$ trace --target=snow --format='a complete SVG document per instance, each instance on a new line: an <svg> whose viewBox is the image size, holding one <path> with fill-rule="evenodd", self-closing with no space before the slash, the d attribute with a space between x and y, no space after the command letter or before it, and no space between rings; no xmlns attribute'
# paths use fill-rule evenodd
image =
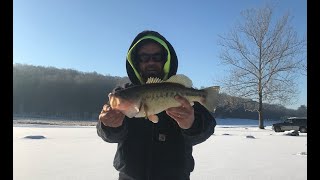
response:
<svg viewBox="0 0 320 180"><path fill-rule="evenodd" d="M217 119L217 125L214 134L206 141L195 146L193 153L195 160L195 168L191 175L191 180L280 180L303 180L307 179L307 133L299 133L299 136L288 136L286 132L275 133L271 128L272 121L265 121L265 129L258 129L258 121L252 120L228 119ZM37 180L102 180L117 179L118 173L112 166L114 156L117 144L106 143L97 135L95 126L55 125L13 124L13 180L24 180L28 179Z"/></svg>

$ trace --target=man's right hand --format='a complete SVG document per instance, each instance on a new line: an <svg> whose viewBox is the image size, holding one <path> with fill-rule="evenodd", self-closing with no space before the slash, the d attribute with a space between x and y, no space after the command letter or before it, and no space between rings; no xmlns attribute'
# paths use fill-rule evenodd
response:
<svg viewBox="0 0 320 180"><path fill-rule="evenodd" d="M122 113L120 111L111 109L111 107L107 105L104 105L102 110L99 116L99 122L100 120L103 124L104 125L110 127L118 127L122 125L125 115Z"/></svg>

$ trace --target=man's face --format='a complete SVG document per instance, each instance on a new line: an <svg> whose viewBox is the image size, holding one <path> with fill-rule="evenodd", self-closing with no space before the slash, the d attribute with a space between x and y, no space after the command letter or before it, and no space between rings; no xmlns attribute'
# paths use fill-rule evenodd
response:
<svg viewBox="0 0 320 180"><path fill-rule="evenodd" d="M145 82L149 77L157 77L163 79L164 74L163 72L163 68L165 61L166 57L164 57L161 46L156 43L152 42L151 42L141 46L141 48L137 52L140 72L141 75Z"/></svg>

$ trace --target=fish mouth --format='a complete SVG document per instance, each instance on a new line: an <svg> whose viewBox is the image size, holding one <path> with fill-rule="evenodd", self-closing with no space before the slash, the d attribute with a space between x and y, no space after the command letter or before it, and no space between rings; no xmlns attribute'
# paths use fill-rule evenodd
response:
<svg viewBox="0 0 320 180"><path fill-rule="evenodd" d="M119 102L118 100L113 93L109 93L108 95L109 99L109 101L111 108L116 108L118 106Z"/></svg>
<svg viewBox="0 0 320 180"><path fill-rule="evenodd" d="M129 108L127 107L130 107L132 102L128 100L124 100L120 97L113 93L109 93L109 103L112 109L119 110L125 110Z"/></svg>

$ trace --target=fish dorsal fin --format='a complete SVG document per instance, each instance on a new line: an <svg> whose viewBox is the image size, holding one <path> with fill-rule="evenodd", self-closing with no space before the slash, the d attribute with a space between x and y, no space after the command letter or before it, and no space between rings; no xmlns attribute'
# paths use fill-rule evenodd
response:
<svg viewBox="0 0 320 180"><path fill-rule="evenodd" d="M146 80L146 84L157 83L161 83L164 81L157 77L149 77L147 81Z"/></svg>
<svg viewBox="0 0 320 180"><path fill-rule="evenodd" d="M191 79L186 76L182 74L179 74L171 76L168 80L164 81L161 79L157 77L149 77L147 81L146 80L146 84L159 83L168 82L173 83L177 83L189 88L190 88L194 85L193 84L191 80Z"/></svg>
<svg viewBox="0 0 320 180"><path fill-rule="evenodd" d="M179 74L171 76L168 80L164 81L166 82L177 83L189 88L191 88L193 85L192 81L191 80L191 79L186 76L182 74Z"/></svg>

